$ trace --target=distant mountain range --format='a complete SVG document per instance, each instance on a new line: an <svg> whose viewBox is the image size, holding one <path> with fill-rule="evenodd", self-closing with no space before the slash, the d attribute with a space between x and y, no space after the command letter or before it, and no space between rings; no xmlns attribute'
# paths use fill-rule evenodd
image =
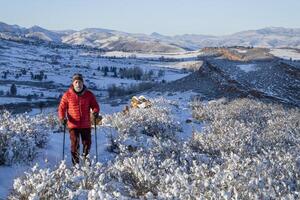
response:
<svg viewBox="0 0 300 200"><path fill-rule="evenodd" d="M48 30L38 26L35 26L28 28L21 27L17 25L9 25L0 21L0 38L12 39L16 38L36 40L35 39L73 45L84 45L84 46L100 48L105 50L118 51L156 52L183 52L189 50L197 50L204 47L235 46L248 46L272 48L288 47L293 48L300 48L300 28L295 29L278 27L270 27L257 30L252 30L244 31L224 36L217 36L190 34L171 36L165 36L155 32L150 35L144 34L135 34L112 30L97 28L89 28L78 31L72 30L56 31Z"/></svg>

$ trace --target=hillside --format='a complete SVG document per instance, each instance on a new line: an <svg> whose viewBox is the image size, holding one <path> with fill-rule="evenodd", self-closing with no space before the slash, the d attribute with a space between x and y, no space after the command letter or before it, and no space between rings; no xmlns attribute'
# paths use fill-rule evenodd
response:
<svg viewBox="0 0 300 200"><path fill-rule="evenodd" d="M285 108L279 105L243 98L228 101L224 99L216 99L211 101L189 100L195 94L191 93L177 93L165 98L157 97L158 93L151 93L154 99L150 98L151 107L131 109L126 113L119 111L110 114L106 114L102 125L98 127L98 139L100 162L93 160L91 166L83 164L76 167L71 166L69 152L65 161L61 161L62 133L52 133L48 122L52 122L52 130L58 129L58 123L55 118L39 116L32 118L24 116L12 116L6 113L1 116L1 136L7 136L10 146L4 151L14 151L9 154L0 154L0 158L12 166L0 166L1 172L10 172L0 174L2 188L12 188L11 192L0 190L0 194L7 194L9 199L61 198L82 199L114 199L118 198L127 199L192 199L200 197L211 198L291 198L297 199L299 195L299 164L298 153L300 149L299 144L299 109ZM20 164L16 168L15 163L28 162L27 153L32 155L29 165ZM19 140L20 134L27 134L26 140ZM10 127L10 132L2 133L3 127ZM44 135L43 140L36 141L37 136ZM31 131L26 132L25 126L30 126ZM46 142L41 146L35 146L39 142ZM91 157L95 155L94 145Z"/></svg>
<svg viewBox="0 0 300 200"><path fill-rule="evenodd" d="M149 35L145 34L128 33L120 31L97 28L88 28L77 31L73 30L61 31L51 31L38 26L34 26L29 28L25 28L15 25L9 25L2 22L0 24L0 38L3 38L17 40L40 40L50 42L61 43L71 45L81 45L89 47L98 48L108 51L151 52L167 52L172 53L177 52L183 52L191 50L197 50L206 47L236 46L272 48L280 48L285 47L296 48L300 48L300 29L293 29L277 27L271 27L255 30L244 31L224 36L217 36L189 34L170 36L165 36L155 32Z"/></svg>
<svg viewBox="0 0 300 200"><path fill-rule="evenodd" d="M156 91L184 91L191 90L199 94L199 98L208 100L223 97L231 99L243 97L248 97L261 99L265 100L300 107L300 68L294 65L294 63L280 60L250 61L251 62L232 61L225 59L207 59L199 68L199 70L183 78L154 89Z"/></svg>
<svg viewBox="0 0 300 200"><path fill-rule="evenodd" d="M299 199L300 189L300 136L300 50L293 48L279 48L271 49L263 47L241 46L221 46L198 49L202 44L210 41L212 46L222 37L199 35L165 36L155 32L150 35L125 33L120 31L92 28L82 30L50 31L38 26L27 28L0 23L0 199L129 199L264 199ZM71 78L74 73L82 73L86 87L94 93L100 105L100 113L104 118L95 128L92 124L92 148L89 156L91 165L81 158L80 165L73 166L71 161L70 142L67 134L65 147L63 143L64 131L57 117L57 109L61 96L71 85ZM262 30L238 33L234 35L241 42L248 37L257 39L257 35L265 35L259 41L278 35L283 38L298 38L298 29L267 28ZM273 41L265 45L280 44ZM236 42L227 37L226 42Z"/></svg>

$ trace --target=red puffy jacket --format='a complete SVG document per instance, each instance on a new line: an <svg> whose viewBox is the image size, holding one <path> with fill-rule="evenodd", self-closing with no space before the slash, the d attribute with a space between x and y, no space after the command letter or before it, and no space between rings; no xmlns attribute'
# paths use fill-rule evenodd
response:
<svg viewBox="0 0 300 200"><path fill-rule="evenodd" d="M68 124L68 128L90 128L91 126L90 115L90 109L92 109L92 112L97 112L98 114L100 110L98 104L94 95L90 90L84 89L83 93L80 95L76 94L73 88L73 86L72 86L67 90L69 91L65 92L61 100L58 110L59 119L64 119L67 112Z"/></svg>

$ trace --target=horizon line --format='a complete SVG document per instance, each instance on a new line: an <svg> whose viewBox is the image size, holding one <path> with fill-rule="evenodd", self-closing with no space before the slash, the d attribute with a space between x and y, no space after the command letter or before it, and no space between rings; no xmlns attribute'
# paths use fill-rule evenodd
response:
<svg viewBox="0 0 300 200"><path fill-rule="evenodd" d="M3 23L10 26L17 26L21 28L25 28L28 29L36 26L47 30L50 31L56 32L69 31L75 31L77 32L82 31L86 29L101 29L109 31L113 31L126 33L133 34L139 34L150 35L154 33L156 33L163 36L167 36L172 37L186 35L199 35L206 36L219 37L231 35L238 33L250 31L254 31L271 28L275 28L292 29L299 29L300 31L300 27L295 28L279 26L267 26L259 28L253 29L246 29L238 31L232 33L228 33L220 35L212 34L192 33L176 34L172 35L166 34L162 34L157 31L154 31L150 33L135 32L131 32L120 30L113 29L109 28L95 27L87 27L79 29L72 29L74 28L68 29L60 29L62 30L48 28L44 26L35 24L36 25L25 26L17 24L10 24L6 22L2 21L0 21L0 23Z"/></svg>

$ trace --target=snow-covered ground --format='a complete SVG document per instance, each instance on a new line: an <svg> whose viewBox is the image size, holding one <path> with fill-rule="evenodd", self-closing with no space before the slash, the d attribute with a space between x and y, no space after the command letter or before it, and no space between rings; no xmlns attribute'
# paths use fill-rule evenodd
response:
<svg viewBox="0 0 300 200"><path fill-rule="evenodd" d="M202 52L197 51L193 51L177 53L147 53L149 54L143 53L134 53L126 52L114 51L110 51L112 52L107 52L103 54L100 55L105 56L111 57L115 56L116 57L127 58L125 57L130 58L134 57L139 58L156 59L163 58L161 57L167 58L182 59L195 58L200 55L202 55Z"/></svg>
<svg viewBox="0 0 300 200"><path fill-rule="evenodd" d="M14 178L18 176L22 176L25 171L27 171L37 163L40 167L45 168L52 168L58 165L62 159L63 139L63 131L58 133L51 133L49 139L47 146L39 152L39 155L37 159L33 161L31 165L22 164L18 164L10 166L0 166L0 199L5 199L9 193L9 192L12 187ZM113 157L110 153L106 151L106 149L108 142L108 136L110 129L105 130L104 128L97 127L97 132L98 154L100 163L105 163ZM70 166L72 165L71 161L70 146L70 142L68 132L66 132L65 155L66 164ZM90 154L91 158L95 157L94 128L92 134L92 140L93 142Z"/></svg>
<svg viewBox="0 0 300 200"><path fill-rule="evenodd" d="M237 67L238 67L243 71L247 73L247 72L256 71L257 69L256 68L256 64L244 64L242 65L237 65Z"/></svg>
<svg viewBox="0 0 300 200"><path fill-rule="evenodd" d="M260 199L277 198L298 199L299 195L298 181L299 147L297 138L299 119L299 109L286 109L275 104L271 104L252 99L240 99L230 100L223 98L210 101L193 101L197 94L190 92L179 93L175 92L171 93L152 92L141 94L152 101L149 108L140 108L132 109L127 113L113 113L117 111L121 111L124 105L113 107L106 105L102 105L103 113L112 113L104 118L104 127L98 127L98 153L100 163L94 164L90 167L73 168L70 160L68 136L66 146L66 165L59 162L62 158L62 133L51 133L46 147L40 151L39 156L28 165L0 166L0 178L5 181L0 183L0 198L6 198L12 188L14 189L14 198L20 198L23 194L26 198L43 196L60 198L103 199L194 199L203 197L237 199L244 197L251 199ZM95 147L93 143L91 152L91 156L95 156ZM272 119L275 114L278 120ZM115 141L109 140L111 135ZM282 178L278 179L279 171ZM151 132L152 128L158 132ZM109 145L111 151L106 150Z"/></svg>
<svg viewBox="0 0 300 200"><path fill-rule="evenodd" d="M293 125L299 124L295 116L299 115L297 110L291 111L286 111L282 108L272 107L273 111L281 116L284 123L272 119L272 112L264 116L261 111L268 111L262 103L245 100L223 104L221 99L198 105L198 110L195 117L190 103L195 95L200 95L192 92L153 92L149 93L142 93L146 98L157 99L167 104L166 109L171 111L165 112L164 107L154 110L157 114L148 119L150 110L144 110L144 116L135 116L138 120L147 119L137 124L136 129L125 129L127 124L115 117L114 121L124 126L119 130L118 124L105 124L97 127L97 134L98 154L100 163L105 164L116 160L116 154L107 150L113 135L122 143L143 145L147 147L158 141L161 149L167 148L167 152L160 152L162 156L172 153L158 165L166 165L165 173L160 177L168 188L163 192L156 195L172 195L176 197L181 196L181 189L187 195L194 192L197 196L201 192L211 191L213 196L221 193L225 199L237 194L236 188L225 191L233 184L237 187L243 186L242 189L248 192L248 188L244 189L245 182L239 184L238 179L230 178L238 175L244 180L248 180L246 171L255 174L261 165L271 172L273 168L256 158L249 164L258 163L252 167L248 167L250 157L242 158L245 154L238 154L253 144L245 139L264 136L256 135L257 126L266 123L267 135L272 137L261 138L265 143L256 144L268 144L277 140L285 131L277 128L284 124L289 130L297 130ZM52 48L45 46L34 46L0 41L1 45L7 49L0 49L0 79L1 83L0 90L5 92L9 90L12 83L17 83L17 94L26 96L34 93L48 97L58 97L70 85L72 73L78 72L84 75L86 85L95 88L94 92L100 102L101 113L107 121L123 110L124 106L121 102L125 102L123 98L115 99L110 102L105 98L107 94L106 87L113 83L121 87L144 82L140 80L115 78L110 71L105 77L99 67L133 68L137 66L146 71L153 70L155 74L161 70L165 71L163 77L153 76L154 81L159 82L163 80L170 81L182 78L190 73L183 72L182 68L201 65L199 61L188 59L197 57L199 52L193 52L176 54L141 54L117 52L97 53L78 48ZM0 165L0 199L7 197L13 188L13 179L21 177L37 163L43 169L55 170L62 159L63 133L56 130L49 130L49 136L47 145L39 151L38 156L28 164ZM140 126L140 124L147 123L152 120L158 125L162 120L166 120L167 127L172 127L176 132L172 139L176 139L177 145L181 145L180 141L186 142L182 148L176 149L176 145L165 143L152 136L140 132L149 130L148 126ZM150 172L142 167L154 161L147 157L142 165L129 156L127 161L119 166L121 173L126 167L139 168L137 178L142 174L142 180L148 181ZM255 175L251 176L250 186L257 190L263 183L268 184L276 180L266 181L265 174L259 174L264 176L262 180ZM67 133L65 151L66 167L72 169L69 138ZM260 69L256 64L243 64L235 66L246 73ZM9 102L26 102L26 98L0 97L0 106ZM30 72L37 76L42 71L48 78L41 81L31 79ZM187 59L182 61L167 62L159 61L162 56L166 58ZM56 117L57 107L43 108L43 113L53 113ZM92 129L92 148L89 156L95 157L94 129ZM32 118L42 110L34 108L29 114ZM243 120L236 120L238 111L242 113ZM22 74L22 69L26 69L27 73L16 78L16 74ZM279 141L284 141L295 136L289 135L292 137L280 138ZM169 112L170 118L159 119ZM138 151L131 155L144 157ZM196 140L194 142L189 140L195 136ZM163 130L155 134L165 134ZM213 134L199 134L208 133L213 129ZM269 121L264 121L266 117L270 117ZM133 140L134 136L142 140ZM248 125L244 120L251 120ZM252 147L255 155L256 146ZM154 154L159 153L144 149ZM130 118L123 115L121 119ZM272 134L277 130L280 134ZM194 181L191 185L187 180ZM243 116L250 111L249 116ZM7 71L6 78L2 77ZM234 146L241 145L241 149ZM293 134L293 131L289 131L288 134ZM164 196L168 199L173 196ZM206 123L213 120L212 124ZM271 162L271 158L265 157ZM245 105L244 109L238 110ZM108 58L115 56L119 58ZM161 185L165 186L162 180ZM252 123L251 119L255 119Z"/></svg>
<svg viewBox="0 0 300 200"><path fill-rule="evenodd" d="M23 103L29 102L26 98L22 98L6 97L0 97L0 105L4 105L14 103L12 104ZM41 98L40 99L39 97L38 102L43 102L47 101L47 99ZM30 99L30 102L34 102L38 101L36 99L32 99L31 101Z"/></svg>
<svg viewBox="0 0 300 200"><path fill-rule="evenodd" d="M271 49L270 53L275 56L281 58L289 60L291 59L294 60L300 60L300 52L293 49Z"/></svg>
<svg viewBox="0 0 300 200"><path fill-rule="evenodd" d="M235 50L239 53L243 53L241 54L246 53L249 51L240 49L233 49Z"/></svg>
<svg viewBox="0 0 300 200"><path fill-rule="evenodd" d="M36 159L28 165L24 164L14 164L11 166L0 166L0 198L6 198L12 187L14 178L22 176L25 171L27 171L37 163L42 168L53 168L57 166L62 159L63 136L63 132L54 132L50 134L48 143L45 148L41 149ZM182 132L178 133L178 137L183 140L187 140L191 137L191 133L196 130L201 131L202 125L194 122L186 123L186 119L192 119L191 110L188 103L195 94L191 92L180 93L164 94L153 92L149 94L142 94L147 98L158 98L164 96L166 100L173 101L175 105L172 110L176 120L183 128ZM105 163L114 158L114 154L107 151L107 146L109 142L109 136L116 131L108 127L101 127L97 126L97 133L98 154L100 163ZM109 115L123 110L124 105L115 106L113 107L109 104L100 104L102 116ZM70 141L67 133L66 135L65 154L65 158L67 166L72 166L70 154ZM95 158L95 143L93 142L90 154L91 158ZM42 112L46 113L55 113L57 108L53 107L54 108L48 108ZM35 109L29 113L32 116L41 112L40 110ZM94 129L92 129L92 141L94 141Z"/></svg>
<svg viewBox="0 0 300 200"><path fill-rule="evenodd" d="M19 85L17 89L17 95L26 96L35 94L39 97L43 96L48 97L58 97L60 93L56 90L54 89L50 89L46 90L42 88L38 87L23 85ZM5 94L10 91L11 84L4 84L0 86L0 91L3 91L4 93Z"/></svg>
<svg viewBox="0 0 300 200"><path fill-rule="evenodd" d="M190 91L186 91L188 92L183 92L163 93L163 94L155 92L151 92L150 94L147 94L147 97L154 98L158 98L163 96L166 100L174 101L177 105L172 111L176 120L177 121L178 121L183 128L183 132L179 134L180 139L185 140L189 139L190 138L193 131L196 130L200 131L203 127L203 125L193 120L192 113L189 103L191 102L193 97L198 94ZM186 123L186 120L192 120L192 122L190 123Z"/></svg>
<svg viewBox="0 0 300 200"><path fill-rule="evenodd" d="M130 68L138 66L146 72L153 70L156 75L161 69L166 73L161 77L153 77L157 81L170 81L178 79L188 75L188 73L183 73L178 66L178 62L176 63L144 60L141 58L158 58L162 56L177 58L186 58L198 56L198 52L193 52L188 54L174 55L139 55L138 59L116 59L100 58L83 49L71 48L53 48L46 46L42 46L26 45L18 43L5 41L0 41L1 46L5 48L0 50L0 79L3 83L0 88L4 95L9 91L13 82L17 87L17 95L24 96L36 94L38 97L38 101L43 101L43 98L50 97L57 97L70 85L72 73L82 73L85 78L85 84L89 87L90 85L95 86L99 89L104 90L110 85L125 86L142 82L138 80L115 78L109 71L108 76L103 76L103 72L98 70L102 67ZM11 166L0 166L0 199L6 198L9 193L15 177L22 176L23 172L29 170L36 162L43 168L49 167L52 168L60 162L62 158L62 133L54 132L50 134L48 143L45 148L40 150L38 157L29 165L25 164L14 164ZM112 132L111 128L102 128L98 127L98 144L99 162L104 163L112 159L112 155L106 149L108 141L108 137ZM124 105L114 106L101 103L101 110L102 114L110 114L121 111ZM29 101L26 98L0 97L0 105L12 103L25 103ZM69 139L67 134L66 145L66 164L71 167L71 162L69 148ZM39 75L41 71L48 77L40 81L32 79L32 75ZM57 107L43 108L43 113L56 113ZM40 113L41 109L33 108L29 115L33 116ZM102 91L92 91L99 97L106 93ZM91 157L95 157L95 147L92 145ZM179 111L177 112L183 115L188 115L187 113ZM25 75L21 70L26 70ZM33 97L32 102L36 101ZM6 72L6 78L3 77Z"/></svg>
<svg viewBox="0 0 300 200"><path fill-rule="evenodd" d="M54 132L50 134L48 143L45 148L40 150L38 157L29 165L25 164L15 164L11 166L0 166L0 199L5 199L9 193L12 187L14 178L18 176L22 176L23 173L28 170L37 163L41 167L45 168L47 167L52 168L58 165L62 159L63 139L63 132ZM108 140L109 135L112 130L108 128L97 127L97 139L99 160L102 164L106 162L113 157L110 153L106 151ZM70 142L68 132L66 130L65 156L66 164L71 167ZM101 109L103 114L110 114L113 112L122 111L122 106L111 107L109 104L101 104ZM91 158L94 158L95 154L95 143L93 143L90 154ZM56 108L49 108L43 112L50 113L55 113ZM41 112L37 109L35 109L29 113L32 116ZM92 141L94 141L94 127L92 130Z"/></svg>
<svg viewBox="0 0 300 200"><path fill-rule="evenodd" d="M26 102L26 99L22 98L18 98L6 97L0 97L0 105L7 104L8 102L12 102L17 103Z"/></svg>
<svg viewBox="0 0 300 200"><path fill-rule="evenodd" d="M187 68L192 65L197 67L198 62L188 61L165 62L159 59L153 60L146 59L153 57L158 58L163 55L142 54L138 57L127 56L122 56L114 58L103 57L102 53L82 48L68 47L55 47L43 45L29 45L10 41L0 40L1 49L0 50L0 80L1 82L0 91L2 91L2 95L6 95L10 90L11 85L15 82L17 89L17 95L23 96L34 95L40 98L52 97L57 98L71 85L71 78L74 73L79 73L83 74L87 87L93 90L95 94L100 98L108 94L104 91L112 84L117 86L128 87L149 81L158 83L164 81L168 82L179 79L189 74L189 72L180 69ZM151 77L146 78L139 80L121 77L120 73L120 69L132 69L136 67L140 68L144 74L152 73ZM195 52L168 54L172 57L177 58L183 58L196 57L199 52ZM6 98L3 104L7 103L24 102L14 98ZM109 69L116 68L118 74L115 78L113 71L108 71L106 75L103 70L104 66ZM108 52L103 56L121 55L121 52ZM38 79L42 73L42 80Z"/></svg>

